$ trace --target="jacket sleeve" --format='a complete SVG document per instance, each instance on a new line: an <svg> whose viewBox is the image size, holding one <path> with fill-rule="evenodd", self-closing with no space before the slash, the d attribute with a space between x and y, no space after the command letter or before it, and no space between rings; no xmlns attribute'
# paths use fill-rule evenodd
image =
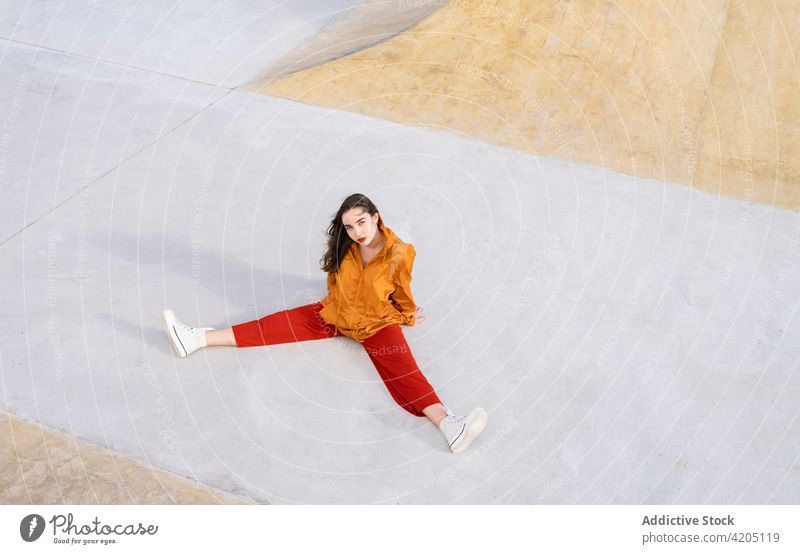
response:
<svg viewBox="0 0 800 554"><path fill-rule="evenodd" d="M331 295L333 294L334 288L336 284L336 272L330 272L327 276L327 284L328 294Z"/></svg>
<svg viewBox="0 0 800 554"><path fill-rule="evenodd" d="M332 272L327 274L327 288L328 292L327 296L319 301L323 306L327 306L328 302L332 300L335 287L336 287L336 272Z"/></svg>
<svg viewBox="0 0 800 554"><path fill-rule="evenodd" d="M402 325L413 326L416 321L416 307L410 287L413 264L416 252L413 246L410 244L408 249L403 255L399 263L395 276L395 283L396 287L390 297L395 308L402 314L403 318Z"/></svg>

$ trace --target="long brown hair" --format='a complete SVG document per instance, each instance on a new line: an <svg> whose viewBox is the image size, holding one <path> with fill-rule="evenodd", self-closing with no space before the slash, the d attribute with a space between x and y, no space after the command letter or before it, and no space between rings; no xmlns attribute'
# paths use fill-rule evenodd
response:
<svg viewBox="0 0 800 554"><path fill-rule="evenodd" d="M373 217L377 212L377 208L369 198L362 194L356 193L345 198L326 231L327 241L327 248L320 261L322 270L329 274L338 271L339 265L350 247L354 242L346 231L342 222L342 215L349 210L355 208L362 208Z"/></svg>

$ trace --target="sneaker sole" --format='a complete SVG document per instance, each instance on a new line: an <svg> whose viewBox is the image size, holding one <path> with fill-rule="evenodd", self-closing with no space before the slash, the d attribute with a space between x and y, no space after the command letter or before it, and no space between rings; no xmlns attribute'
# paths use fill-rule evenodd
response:
<svg viewBox="0 0 800 554"><path fill-rule="evenodd" d="M450 450L455 454L463 452L470 444L483 430L487 423L488 417L486 412L481 408L476 408L469 413L466 419L466 431L463 435L460 440L456 441Z"/></svg>
<svg viewBox="0 0 800 554"><path fill-rule="evenodd" d="M165 331L169 337L171 346L173 351L178 357L182 358L187 356L186 351L176 333L174 327L176 320L174 313L170 310L164 310L162 313L162 320Z"/></svg>

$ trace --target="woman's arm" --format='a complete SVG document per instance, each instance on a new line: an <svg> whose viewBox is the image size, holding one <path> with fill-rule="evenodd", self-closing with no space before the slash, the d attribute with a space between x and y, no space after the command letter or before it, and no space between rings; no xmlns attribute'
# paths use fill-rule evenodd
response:
<svg viewBox="0 0 800 554"><path fill-rule="evenodd" d="M330 301L334 298L334 292L336 285L336 278L337 272L332 272L327 274L327 287L328 293L324 298L319 301L323 306L327 306Z"/></svg>
<svg viewBox="0 0 800 554"><path fill-rule="evenodd" d="M416 254L413 246L409 244L400 261L394 278L396 287L390 298L396 309L402 314L403 318L402 324L409 326L413 326L416 322L416 305L414 301L410 286L414 259Z"/></svg>
<svg viewBox="0 0 800 554"><path fill-rule="evenodd" d="M336 272L332 272L327 274L327 284L328 294L331 295L333 294L334 288L336 284Z"/></svg>

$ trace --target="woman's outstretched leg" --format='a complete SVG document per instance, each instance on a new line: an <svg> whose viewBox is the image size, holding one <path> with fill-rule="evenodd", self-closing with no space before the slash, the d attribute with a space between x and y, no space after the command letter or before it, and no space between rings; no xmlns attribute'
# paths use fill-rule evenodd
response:
<svg viewBox="0 0 800 554"><path fill-rule="evenodd" d="M321 303L317 302L274 313L259 319L232 326L231 331L234 336L235 345L239 347L272 345L334 337L341 334L335 326L326 323L322 318L319 313L323 307Z"/></svg>
<svg viewBox="0 0 800 554"><path fill-rule="evenodd" d="M235 336L231 327L220 330L210 330L205 332L205 338L208 346L237 346Z"/></svg>
<svg viewBox="0 0 800 554"><path fill-rule="evenodd" d="M438 415L436 406L442 404L434 390L417 365L399 325L395 324L384 327L363 341L363 345L393 399L404 409L413 415L424 418L428 410L433 416L432 420Z"/></svg>
<svg viewBox="0 0 800 554"><path fill-rule="evenodd" d="M480 407L475 408L465 416L459 416L453 413L443 405L432 387L420 370L416 363L399 325L389 325L363 341L364 347L391 395L400 406L413 415L428 417L444 435L450 449L454 453L461 453L482 432L487 422L487 413Z"/></svg>
<svg viewBox="0 0 800 554"><path fill-rule="evenodd" d="M219 330L208 327L196 328L184 324L177 319L171 310L164 310L162 317L165 331L170 339L173 350L180 357L184 357L198 349L208 346L259 346L333 337L341 334L335 326L326 323L319 314L323 306L318 302L267 315L260 319L236 325L229 328Z"/></svg>
<svg viewBox="0 0 800 554"><path fill-rule="evenodd" d="M425 416L429 418L431 422L438 426L442 419L443 419L447 416L447 412L445 407L440 403L436 403L428 406L422 410Z"/></svg>

